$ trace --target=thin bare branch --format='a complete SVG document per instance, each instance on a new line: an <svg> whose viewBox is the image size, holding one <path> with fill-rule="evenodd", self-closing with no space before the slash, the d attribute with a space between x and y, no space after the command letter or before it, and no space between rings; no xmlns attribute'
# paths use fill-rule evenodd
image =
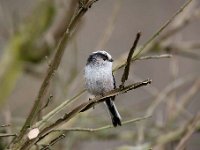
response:
<svg viewBox="0 0 200 150"><path fill-rule="evenodd" d="M184 28L190 23L191 23L193 19L194 20L198 18L199 18L200 9L195 8L196 6L196 1L194 1L193 4L189 5L182 14L179 15L176 20L175 19L169 27L168 31L166 32L162 35L161 36L158 41L159 42L166 40L177 33Z"/></svg>
<svg viewBox="0 0 200 150"><path fill-rule="evenodd" d="M108 23L106 28L105 29L105 30L102 35L95 49L100 49L104 48L105 44L106 45L110 38L112 34L115 27L115 23L117 18L119 15L118 15L120 11L120 10L123 0L116 0L116 2L114 4L112 12L108 19Z"/></svg>
<svg viewBox="0 0 200 150"><path fill-rule="evenodd" d="M147 42L139 48L137 49L136 50L136 51L133 56L131 61L135 61L140 55L141 53L145 51L146 52L152 50L152 48L154 48L157 44L156 39L160 34L163 30L165 30L172 21L174 21L174 20L193 0L188 0L172 17L165 23L161 27L157 32L155 32ZM122 62L116 64L113 70L114 71L115 71L125 66L126 62L124 59Z"/></svg>
<svg viewBox="0 0 200 150"><path fill-rule="evenodd" d="M200 87L200 79L196 79L198 80L195 80L193 86L192 84L192 88L191 86L188 91L183 94L179 99L181 99L176 103L176 107L177 109L173 112L173 116L172 119L175 119L181 112L185 112L185 108L191 100L192 97L199 91Z"/></svg>
<svg viewBox="0 0 200 150"><path fill-rule="evenodd" d="M136 59L136 61L139 60L143 60L152 59L156 59L169 58L173 57L173 55L169 54L163 54L159 55L154 55L146 56L142 56Z"/></svg>
<svg viewBox="0 0 200 150"><path fill-rule="evenodd" d="M189 139L193 134L196 130L198 125L200 122L200 112L199 114L195 116L191 122L192 123L189 123L186 127L186 131L184 135L182 137L180 141L176 147L175 150L184 150L185 146L185 145Z"/></svg>
<svg viewBox="0 0 200 150"><path fill-rule="evenodd" d="M200 58L200 54L196 52L192 52L191 49L187 49L184 47L180 45L170 44L170 45L165 47L165 46L160 48L164 49L166 51L171 53L174 54L184 57L190 58L194 60L198 60L199 62Z"/></svg>
<svg viewBox="0 0 200 150"><path fill-rule="evenodd" d="M158 31L142 46L139 50L138 50L135 56L134 55L132 59L135 60L146 47L150 45L149 44L163 31L172 21L174 21L175 18L182 12L183 12L183 11L192 1L193 0L189 0L174 14Z"/></svg>
<svg viewBox="0 0 200 150"><path fill-rule="evenodd" d="M189 75L189 76L181 78L178 79L171 83L163 90L162 90L155 100L149 107L146 112L149 115L153 113L155 109L167 96L167 95L175 89L190 81L195 79L195 76L193 75Z"/></svg>
<svg viewBox="0 0 200 150"><path fill-rule="evenodd" d="M91 128L75 128L61 129L52 130L52 132L59 131L57 132L68 131L75 131L90 132L96 132L112 128L114 128L113 125L107 125L105 126L93 129ZM137 122L151 117L152 116L143 116L145 117L141 117L129 120L122 122L122 125L126 125L128 124Z"/></svg>
<svg viewBox="0 0 200 150"><path fill-rule="evenodd" d="M52 101L53 95L50 95L48 99L47 100L46 104L40 109L38 113L45 109L47 106L48 108L49 103Z"/></svg>
<svg viewBox="0 0 200 150"><path fill-rule="evenodd" d="M0 133L0 138L5 137L18 136L16 134L12 134Z"/></svg>
<svg viewBox="0 0 200 150"><path fill-rule="evenodd" d="M43 124L47 122L52 118L59 112L64 108L79 98L80 98L85 91L86 90L82 90L82 91L78 93L78 94L71 98L67 100L66 100L57 107L50 112L42 118L42 120L35 124L37 125L34 126L41 128L43 128Z"/></svg>
<svg viewBox="0 0 200 150"><path fill-rule="evenodd" d="M136 37L132 47L129 52L126 63L124 70L124 72L122 76L121 81L122 82L120 86L121 87L123 87L125 82L128 78L130 68L131 60L131 59L136 48L140 38L141 34L141 32L138 32L136 35Z"/></svg>
<svg viewBox="0 0 200 150"><path fill-rule="evenodd" d="M103 98L114 96L125 93L131 90L142 87L143 86L147 86L145 85L151 84L152 81L149 79L139 82L134 83L124 87L120 87L109 92L102 97L103 96L98 96L91 100L90 99L90 103L89 103L80 111L82 112L89 109L98 103L102 102L106 99Z"/></svg>
<svg viewBox="0 0 200 150"><path fill-rule="evenodd" d="M65 138L65 134L61 134L61 135L52 140L48 145L46 145L42 148L40 149L42 150L46 150L50 149L50 147L54 145L59 141Z"/></svg>
<svg viewBox="0 0 200 150"><path fill-rule="evenodd" d="M180 139L183 137L187 137L188 137L188 133L192 134L191 129L196 131L200 129L200 122L199 118L200 120L199 112L198 114L183 126L182 126L177 129L161 135L162 136L158 136L158 137L154 143L153 142L154 147L156 147L160 145L164 145L170 142L179 140ZM185 138L184 138L184 142L185 142Z"/></svg>
<svg viewBox="0 0 200 150"><path fill-rule="evenodd" d="M77 128L79 127L75 128L60 129L56 129L51 131L47 133L39 139L38 140L37 142L41 140L48 135L53 132L60 132L64 133L69 131L73 131L88 132L100 132L100 131L112 128L114 128L113 125L107 125L105 126L93 129L91 128ZM143 116L145 117L141 117L129 120L122 122L122 125L126 125L132 123L139 122L137 121L142 121L142 120L150 118L152 116Z"/></svg>

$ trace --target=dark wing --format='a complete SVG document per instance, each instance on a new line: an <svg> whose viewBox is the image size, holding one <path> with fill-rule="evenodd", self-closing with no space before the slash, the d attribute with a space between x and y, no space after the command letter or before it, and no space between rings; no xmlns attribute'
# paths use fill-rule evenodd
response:
<svg viewBox="0 0 200 150"><path fill-rule="evenodd" d="M113 97L104 98L106 99L105 102L107 106L111 116L112 122L114 127L119 126L117 125L121 126L121 118L119 113L113 101L115 100L115 96L111 96ZM116 90L116 83L114 75L112 73L113 79L114 90L115 88Z"/></svg>
<svg viewBox="0 0 200 150"><path fill-rule="evenodd" d="M112 73L113 79L114 90L115 88L116 90L116 81L114 75ZM115 96L112 96L111 99L114 100L115 100Z"/></svg>

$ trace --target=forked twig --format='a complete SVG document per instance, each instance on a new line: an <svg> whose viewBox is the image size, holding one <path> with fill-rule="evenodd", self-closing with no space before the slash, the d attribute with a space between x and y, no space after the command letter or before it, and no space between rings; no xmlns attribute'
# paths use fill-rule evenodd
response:
<svg viewBox="0 0 200 150"><path fill-rule="evenodd" d="M48 97L46 104L37 112L39 113L47 107L48 107L49 103L52 101L53 95L50 95L49 98Z"/></svg>

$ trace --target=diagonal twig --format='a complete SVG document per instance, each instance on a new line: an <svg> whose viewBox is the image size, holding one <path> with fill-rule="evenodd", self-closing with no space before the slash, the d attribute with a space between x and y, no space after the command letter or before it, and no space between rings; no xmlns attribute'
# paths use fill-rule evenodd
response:
<svg viewBox="0 0 200 150"><path fill-rule="evenodd" d="M160 28L159 30L154 33L146 43L140 47L141 48L136 49L136 51L133 56L131 61L135 61L140 55L142 52L146 52L152 50L152 48L154 48L157 44L156 39L160 34L162 32L167 28L169 24L173 22L174 20L193 0L188 0L172 17L165 23ZM121 62L114 67L113 71L115 71L125 66L126 62L124 61L122 62Z"/></svg>
<svg viewBox="0 0 200 150"><path fill-rule="evenodd" d="M50 95L49 98L48 97L46 104L37 112L39 113L45 109L47 106L48 108L48 106L52 100L53 96L54 95Z"/></svg>
<svg viewBox="0 0 200 150"><path fill-rule="evenodd" d="M188 0L174 15L157 31L143 46L139 49L135 56L134 55L132 59L135 60L141 53L144 49L150 45L152 41L154 41L157 36L169 25L172 21L174 21L175 18L192 2L192 0Z"/></svg>
<svg viewBox="0 0 200 150"><path fill-rule="evenodd" d="M180 141L175 148L175 150L184 150L185 146L185 145L189 139L193 134L196 130L198 125L199 125L200 121L200 113L198 113L192 120L185 128L186 130L184 134L180 140Z"/></svg>
<svg viewBox="0 0 200 150"><path fill-rule="evenodd" d="M51 146L55 145L57 142L65 138L65 134L62 134L60 135L54 139L47 145L46 145L42 148L40 149L43 150L49 150Z"/></svg>
<svg viewBox="0 0 200 150"><path fill-rule="evenodd" d="M121 81L122 82L120 86L121 87L123 87L125 82L128 78L130 67L132 57L134 52L136 48L141 35L141 32L138 32L136 35L136 37L132 47L129 52L127 59L126 66L125 64L124 72L122 76Z"/></svg>
<svg viewBox="0 0 200 150"><path fill-rule="evenodd" d="M199 122L200 118L199 113L196 113L198 114L194 116L191 120L187 122L184 126L180 127L177 129L161 135L155 140L153 144L154 146L158 145L162 145L166 144L170 142L179 140L183 137L185 136L183 135L190 135L187 133L191 133L191 129L195 128L195 131L198 131L200 128L200 120Z"/></svg>
<svg viewBox="0 0 200 150"><path fill-rule="evenodd" d="M83 90L81 91L76 95L71 98L66 100L57 107L51 111L46 115L43 117L41 121L37 122L35 126L34 127L38 128L36 127L42 128L44 123L47 122L54 116L62 110L67 106L79 98L80 98L85 91L86 90Z"/></svg>

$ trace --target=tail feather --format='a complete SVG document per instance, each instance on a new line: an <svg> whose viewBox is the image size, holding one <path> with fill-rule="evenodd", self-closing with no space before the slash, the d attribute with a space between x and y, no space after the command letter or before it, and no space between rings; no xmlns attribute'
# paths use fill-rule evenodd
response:
<svg viewBox="0 0 200 150"><path fill-rule="evenodd" d="M115 99L113 97L109 98L111 97L107 98L106 98L105 102L108 108L109 112L110 113L113 125L115 127L119 125L121 126L121 117L118 111L117 110L117 109L113 101L113 100L110 99Z"/></svg>

